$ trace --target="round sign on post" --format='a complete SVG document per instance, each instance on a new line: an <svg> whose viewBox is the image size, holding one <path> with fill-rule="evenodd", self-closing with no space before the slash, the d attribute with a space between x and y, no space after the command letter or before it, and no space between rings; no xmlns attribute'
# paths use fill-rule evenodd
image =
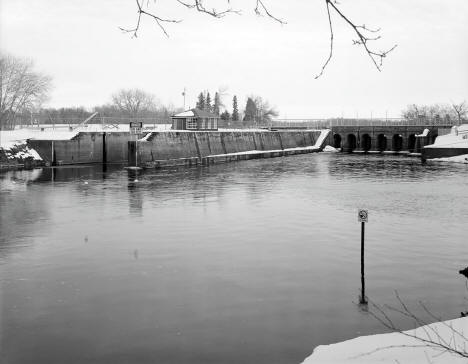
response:
<svg viewBox="0 0 468 364"><path fill-rule="evenodd" d="M368 211L366 210L359 210L358 213L358 222L368 222Z"/></svg>

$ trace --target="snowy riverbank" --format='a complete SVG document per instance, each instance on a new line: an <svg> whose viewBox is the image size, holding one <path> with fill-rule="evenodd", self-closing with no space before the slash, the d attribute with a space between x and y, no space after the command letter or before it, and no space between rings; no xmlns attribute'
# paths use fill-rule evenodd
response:
<svg viewBox="0 0 468 364"><path fill-rule="evenodd" d="M321 345L315 348L312 354L301 364L335 364L382 363L440 364L445 363L457 364L468 363L468 358L446 350L444 346L464 352L468 352L468 318L463 318L438 322L401 333L399 332L384 334L365 336L330 345ZM441 344L439 345L430 344L428 341Z"/></svg>

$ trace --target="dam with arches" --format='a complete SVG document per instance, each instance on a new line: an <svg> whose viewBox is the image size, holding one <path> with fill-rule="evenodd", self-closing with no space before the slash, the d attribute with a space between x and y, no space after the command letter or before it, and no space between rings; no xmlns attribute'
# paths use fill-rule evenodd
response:
<svg viewBox="0 0 468 364"><path fill-rule="evenodd" d="M0 161L14 158L16 165L28 165L29 153L32 149L39 159L39 163L49 166L98 163L102 164L119 163L132 166L155 167L174 164L179 165L205 164L257 158L267 158L304 153L319 152L328 145L347 153L395 153L419 155L423 147L434 143L437 136L449 133L454 121L443 119L391 120L339 119L329 120L275 120L266 125L255 125L254 128L230 129L221 127L216 131L191 131L169 130L160 131L148 130L133 136L128 129L61 132L44 132L44 136L40 137L41 132L37 132L34 138L26 138L21 145L15 145L9 149L0 149Z"/></svg>
<svg viewBox="0 0 468 364"><path fill-rule="evenodd" d="M423 147L434 142L440 131L440 127L428 126L421 127L419 126L342 126L338 127L332 127L328 140L328 144L344 152L393 152L397 153L399 152L420 153ZM449 127L448 125L444 130Z"/></svg>
<svg viewBox="0 0 468 364"><path fill-rule="evenodd" d="M355 152L367 152L420 153L424 146L434 143L437 136L449 133L450 129L455 123L449 120L435 119L426 119L408 120L404 119L386 120L348 119L322 120L285 120L277 121L271 129L281 130L291 128L327 129L331 130L325 143L341 151L350 153Z"/></svg>

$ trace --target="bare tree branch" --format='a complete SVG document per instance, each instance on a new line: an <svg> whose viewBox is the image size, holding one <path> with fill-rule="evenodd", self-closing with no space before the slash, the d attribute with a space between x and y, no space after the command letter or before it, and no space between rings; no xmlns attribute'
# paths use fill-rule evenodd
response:
<svg viewBox="0 0 468 364"><path fill-rule="evenodd" d="M147 16L153 19L166 36L169 37L168 33L162 23L180 23L180 20L170 19L165 19L143 9L143 5L142 4L144 0L140 4L140 0L135 0L137 5L138 11L138 16L136 26L132 29L127 29L119 27L123 32L132 33L136 39L140 26L142 14L143 15Z"/></svg>
<svg viewBox="0 0 468 364"><path fill-rule="evenodd" d="M448 338L440 333L435 326L430 324L412 312L406 304L401 298L397 292L394 292L399 303L399 307L394 307L385 305L384 308L372 302L371 303L374 313L370 309L368 313L388 329L420 342L422 344L408 345L401 345L385 346L363 354L362 356L370 355L376 352L392 348L421 347L428 347L440 351L440 355L447 353L453 354L464 358L468 358L468 353L465 346L468 342L468 337L448 323L441 320L441 318L435 315L421 302L418 303L428 315L433 319L441 323L441 325L447 328L451 334ZM389 311L393 311L413 320L419 329L404 331L394 323L387 313ZM418 334L417 330L423 331L423 334Z"/></svg>
<svg viewBox="0 0 468 364"><path fill-rule="evenodd" d="M378 71L381 71L384 58L397 47L397 44L384 51L378 51L371 47L370 42L381 40L380 28L374 29L367 26L365 24L359 25L350 19L338 6L337 0L323 0L326 6L330 35L330 48L328 56L323 64L320 73L314 77L316 79L322 76L326 68L329 64L333 56L334 39L333 22L330 9L332 9L345 23L349 25L357 38L353 40L353 44L362 46ZM130 29L120 28L123 32L132 33L133 37L137 37L141 22L142 15L152 18L167 37L169 36L164 25L166 23L178 23L182 20L163 18L159 16L154 12L149 10L149 0L145 4L144 0L136 0L138 17L135 27ZM241 14L241 11L230 7L230 0L226 0L227 7L221 10L217 8L206 8L202 0L175 0L176 3L188 9L192 9L216 18L221 18L230 13ZM283 25L286 21L272 14L267 6L265 5L264 0L255 0L254 13L259 16L264 14L271 19ZM152 1L156 4L156 0Z"/></svg>
<svg viewBox="0 0 468 364"><path fill-rule="evenodd" d="M325 69L332 57L333 51L333 31L332 22L330 14L330 7L351 27L357 37L353 42L354 45L362 45L365 51L371 59L378 71L381 71L384 58L398 46L396 44L387 50L385 51L377 51L370 47L369 42L381 39L380 28L376 29L371 29L364 24L362 25L357 25L337 7L338 3L336 0L325 0L329 22L330 34L330 48L329 55L322 68L321 72L315 78L319 78L323 73ZM378 34L374 36L370 34Z"/></svg>
<svg viewBox="0 0 468 364"><path fill-rule="evenodd" d="M283 25L287 23L285 21L281 19L276 17L270 13L266 6L265 6L261 0L256 0L256 6L254 10L256 14L260 16L261 14L261 10L258 8L260 7L262 8L264 13L269 17Z"/></svg>
<svg viewBox="0 0 468 364"><path fill-rule="evenodd" d="M333 54L333 44L334 38L333 27L331 18L330 9L328 1L326 3L328 19L329 24L330 36L330 48L329 55L322 67L321 71L317 76L316 74L315 79L317 79L322 76L325 70L325 69L332 58Z"/></svg>

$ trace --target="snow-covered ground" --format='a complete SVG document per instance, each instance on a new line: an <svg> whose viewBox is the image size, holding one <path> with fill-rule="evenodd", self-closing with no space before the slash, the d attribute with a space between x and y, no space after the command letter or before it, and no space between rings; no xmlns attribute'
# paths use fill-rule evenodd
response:
<svg viewBox="0 0 468 364"><path fill-rule="evenodd" d="M435 141L434 144L423 147L426 148L468 148L468 124L462 124L464 125L457 126L453 126L450 134L438 136Z"/></svg>
<svg viewBox="0 0 468 364"><path fill-rule="evenodd" d="M356 364L360 363L417 364L443 364L447 363L456 364L468 364L468 358L461 356L442 347L445 346L466 353L468 352L468 317L441 322L438 322L401 333L399 332L358 337L347 341L329 345L322 345L315 348L312 354L301 364ZM442 344L436 345L428 343L428 341Z"/></svg>
<svg viewBox="0 0 468 364"><path fill-rule="evenodd" d="M39 129L17 129L10 131L0 131L0 148L9 149L17 145L25 143L27 139L66 140L73 138L79 131L68 131L68 129L55 130L49 129L45 129L43 132Z"/></svg>

